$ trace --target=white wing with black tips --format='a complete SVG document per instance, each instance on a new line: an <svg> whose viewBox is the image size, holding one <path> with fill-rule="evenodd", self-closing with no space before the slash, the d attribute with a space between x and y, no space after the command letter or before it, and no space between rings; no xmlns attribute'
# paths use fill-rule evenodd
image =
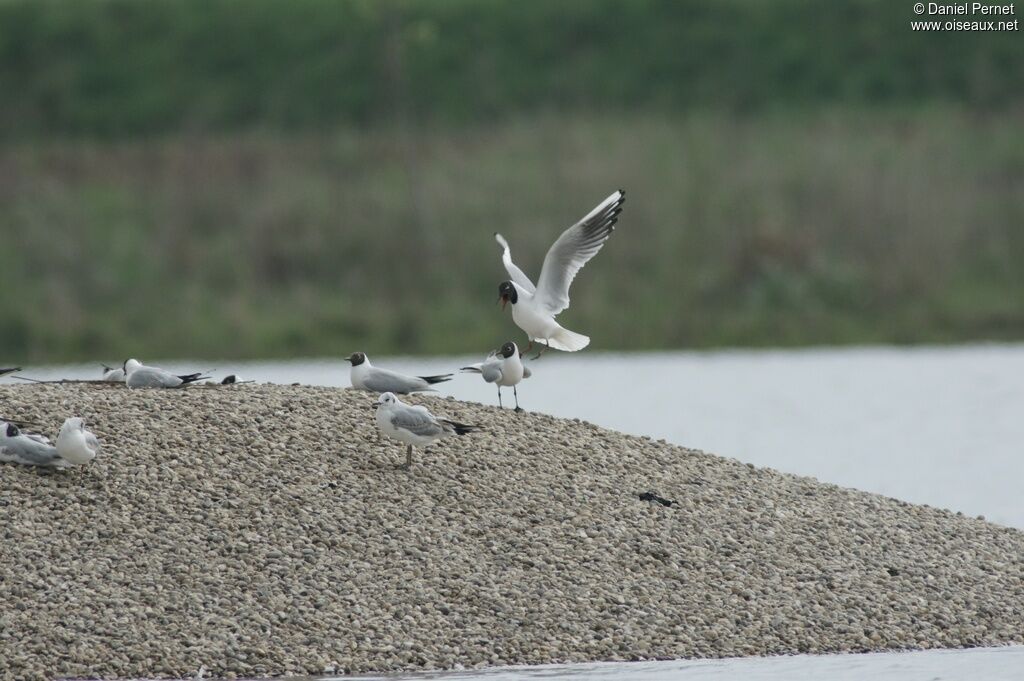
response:
<svg viewBox="0 0 1024 681"><path fill-rule="evenodd" d="M557 239L546 255L538 282L535 296L536 302L554 316L570 306L569 287L579 270L598 253L613 231L624 202L624 191L618 189L576 224L569 228Z"/></svg>

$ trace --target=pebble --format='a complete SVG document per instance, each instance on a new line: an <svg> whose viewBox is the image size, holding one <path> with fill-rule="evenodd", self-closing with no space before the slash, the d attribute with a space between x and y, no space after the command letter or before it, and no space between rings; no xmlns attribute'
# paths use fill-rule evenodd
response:
<svg viewBox="0 0 1024 681"><path fill-rule="evenodd" d="M182 391L130 391L106 384L0 386L0 413L46 426L51 438L66 415L80 415L105 444L101 455L87 467L57 472L0 464L0 679L194 677L201 663L212 678L376 672L584 660L629 660L951 647L1024 643L1024 533L946 511L913 505L573 421L430 396L409 397L442 416L483 427L482 432L443 441L417 454L411 471L394 469L405 458L403 446L377 437L368 394L350 390L278 385L194 386ZM637 499L647 489L677 502L668 508Z"/></svg>

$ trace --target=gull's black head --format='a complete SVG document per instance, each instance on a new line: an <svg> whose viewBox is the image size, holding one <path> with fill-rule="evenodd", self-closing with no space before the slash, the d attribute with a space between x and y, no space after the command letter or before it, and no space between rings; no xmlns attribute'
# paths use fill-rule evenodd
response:
<svg viewBox="0 0 1024 681"><path fill-rule="evenodd" d="M356 352L346 358L353 366L357 366L364 363L366 360L366 355L361 352Z"/></svg>
<svg viewBox="0 0 1024 681"><path fill-rule="evenodd" d="M6 423L6 437L15 437L19 435L20 431L17 426L11 423Z"/></svg>
<svg viewBox="0 0 1024 681"><path fill-rule="evenodd" d="M518 295L516 290L511 281L504 281L499 286L499 300L502 304L502 308L504 309L505 305L510 302L514 305L518 302Z"/></svg>
<svg viewBox="0 0 1024 681"><path fill-rule="evenodd" d="M513 342L509 341L502 345L500 351L500 355L504 358L509 358L518 353L517 345Z"/></svg>

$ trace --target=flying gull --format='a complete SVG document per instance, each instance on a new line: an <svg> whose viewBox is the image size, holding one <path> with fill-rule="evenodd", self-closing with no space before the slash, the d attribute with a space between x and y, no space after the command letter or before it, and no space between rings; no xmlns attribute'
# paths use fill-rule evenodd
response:
<svg viewBox="0 0 1024 681"><path fill-rule="evenodd" d="M564 329L555 320L555 316L569 307L569 288L578 271L597 254L613 231L624 202L624 190L618 190L603 201L581 220L563 232L546 253L537 286L512 261L509 245L502 235L495 233L496 240L503 249L502 261L511 279L499 284L499 299L504 309L505 303L511 303L513 320L528 336L530 343L526 349L527 353L535 341L545 345L537 357L548 347L570 352L581 350L590 343L589 337Z"/></svg>

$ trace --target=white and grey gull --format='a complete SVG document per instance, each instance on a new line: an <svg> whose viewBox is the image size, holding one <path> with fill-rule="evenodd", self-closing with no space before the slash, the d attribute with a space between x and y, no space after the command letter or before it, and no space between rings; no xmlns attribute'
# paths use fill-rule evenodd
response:
<svg viewBox="0 0 1024 681"><path fill-rule="evenodd" d="M74 465L84 465L94 458L100 447L99 441L94 434L85 429L83 419L75 416L66 419L60 430L55 444L43 435L25 433L13 422L0 421L0 462L4 462L48 468L64 468Z"/></svg>
<svg viewBox="0 0 1024 681"><path fill-rule="evenodd" d="M61 468L66 467L70 464L62 457L49 439L41 435L24 433L13 423L3 421L0 425L0 462L14 463L33 466L53 468Z"/></svg>
<svg viewBox="0 0 1024 681"><path fill-rule="evenodd" d="M407 445L406 461L398 467L407 468L412 465L413 446L425 447L440 439L454 435L464 435L478 429L474 426L463 424L447 419L435 417L425 406L404 404L394 393L386 392L379 396L376 406L376 421L379 429L386 435Z"/></svg>
<svg viewBox="0 0 1024 681"><path fill-rule="evenodd" d="M102 369L101 380L105 382L116 382L121 383L125 382L125 372L123 367L113 367L103 364L101 364Z"/></svg>
<svg viewBox="0 0 1024 681"><path fill-rule="evenodd" d="M83 465L94 459L100 448L100 443L96 436L85 428L84 420L79 417L71 417L66 419L59 432L56 442L56 448L61 457L72 464Z"/></svg>
<svg viewBox="0 0 1024 681"><path fill-rule="evenodd" d="M538 354L538 358L548 347L569 352L581 350L590 343L589 337L566 329L558 324L554 317L569 307L569 288L578 271L598 253L613 231L624 202L624 190L618 190L609 196L578 222L564 231L547 252L536 286L512 260L509 244L501 234L495 234L495 239L503 249L502 260L510 279L499 284L499 299L503 307L511 302L513 320L529 337L528 352L535 341L546 345Z"/></svg>
<svg viewBox="0 0 1024 681"><path fill-rule="evenodd" d="M461 368L463 372L480 374L486 382L496 384L499 398L499 407L503 407L501 393L501 387L513 387L516 406L515 411L522 411L519 405L516 386L525 378L529 378L532 374L531 370L523 364L518 347L514 342L510 341L503 344L499 350L491 352L483 362Z"/></svg>
<svg viewBox="0 0 1024 681"><path fill-rule="evenodd" d="M124 362L125 381L128 388L178 388L197 381L209 378L200 372L190 374L178 375L157 367L146 366L134 359L129 359Z"/></svg>
<svg viewBox="0 0 1024 681"><path fill-rule="evenodd" d="M390 392L397 394L405 394L435 390L432 385L452 379L452 374L447 374L431 376L410 376L389 370L374 367L365 353L361 352L356 352L345 359L352 364L350 371L350 381L353 387L362 390L378 393Z"/></svg>

